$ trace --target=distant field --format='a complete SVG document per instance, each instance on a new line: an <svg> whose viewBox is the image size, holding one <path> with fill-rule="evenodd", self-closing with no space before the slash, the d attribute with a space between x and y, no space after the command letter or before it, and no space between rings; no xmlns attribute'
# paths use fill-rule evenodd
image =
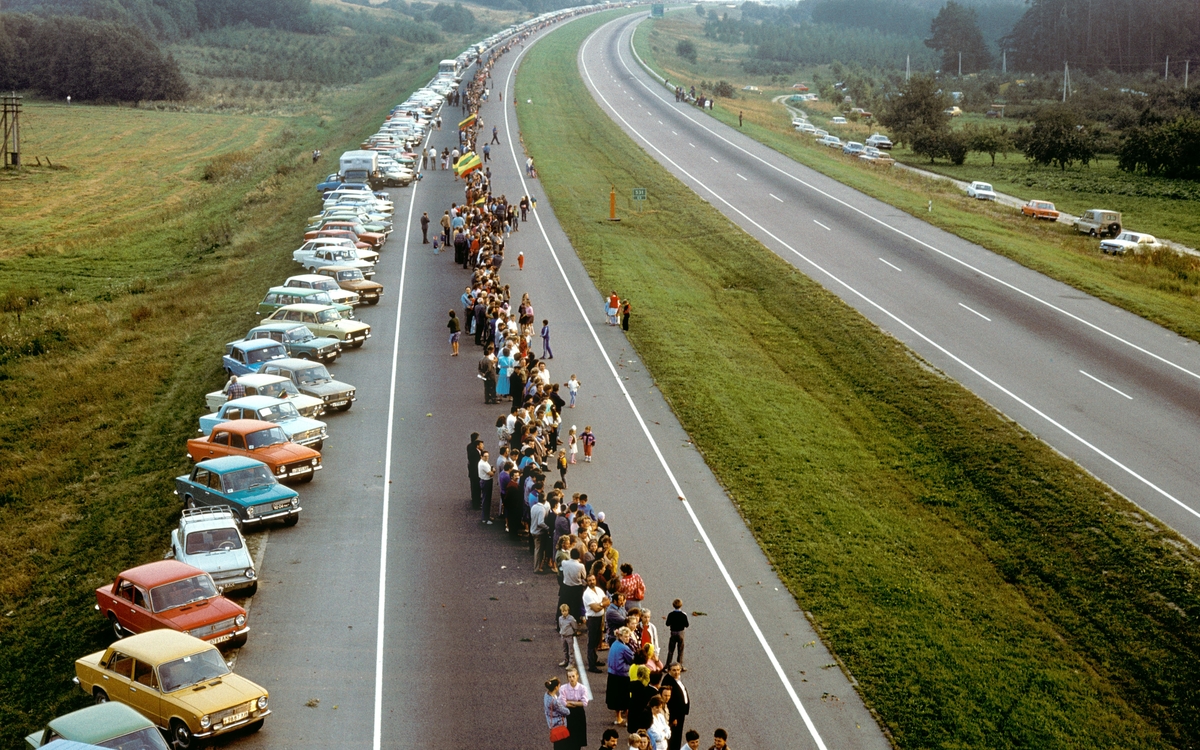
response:
<svg viewBox="0 0 1200 750"><path fill-rule="evenodd" d="M577 49L604 17L574 22L530 48L517 79L517 96L540 104L518 110L523 137L558 218L598 289L620 288L638 312L629 337L697 447L734 500L785 584L853 675L864 697L901 748L1155 748L1196 746L1200 719L1193 688L1200 676L1200 582L1195 549L954 382L914 359L912 352L737 227L648 156L597 106L578 75ZM573 197L602 194L612 186L645 185L650 197L643 211L619 201L621 223L605 222L602 206Z"/></svg>
<svg viewBox="0 0 1200 750"><path fill-rule="evenodd" d="M736 125L739 111L744 113L744 133L809 167L979 245L1200 342L1200 261L1167 253L1158 256L1117 258L1100 254L1097 242L1079 235L1067 226L1022 221L1015 209L972 201L953 185L898 170L876 169L815 143L812 137L794 132L787 109L771 100L792 90L772 87L770 77L738 75L734 59L740 48L704 39L698 17L679 10L661 20L644 22L634 35L634 43L644 61L670 80L686 87L725 77L739 89L735 99L718 99L711 115L725 123ZM1127 227L1158 234L1194 247L1200 244L1200 212L1191 209L1197 201L1172 198L1171 181L1155 182L1156 198L1128 197L1130 190L1150 191L1145 178L1114 174L1110 163L1060 176L1055 170L1031 170L1021 155L1011 153L1006 161L998 156L996 170L982 166L978 154L953 174L980 180L1011 174L1012 185L997 178L995 182L1020 197L1060 200L1066 210L1100 207L1122 210ZM826 128L844 140L862 140L874 130L866 124L851 124ZM832 114L833 106L824 101L802 106L819 128ZM694 65L674 54L677 41L689 37L698 48L698 63ZM751 84L761 87L761 93L741 92L740 87ZM1036 188L1020 185L1035 178ZM935 169L950 173L943 163ZM932 200L934 212L926 210Z"/></svg>

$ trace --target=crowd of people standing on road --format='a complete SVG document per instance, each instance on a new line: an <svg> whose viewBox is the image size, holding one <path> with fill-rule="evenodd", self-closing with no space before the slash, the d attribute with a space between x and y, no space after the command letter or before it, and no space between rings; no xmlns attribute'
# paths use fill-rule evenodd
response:
<svg viewBox="0 0 1200 750"><path fill-rule="evenodd" d="M606 517L585 493L569 491L568 475L579 453L590 464L597 442L590 426L571 425L564 438L564 410L576 408L582 382L574 373L562 384L550 374L552 328L548 318L537 319L529 293L517 300L502 277L506 244L535 206L527 196L515 203L492 192L490 173L483 167L465 172L464 200L443 211L435 244L454 246L454 261L471 275L447 321L453 357L465 336L481 349L478 370L485 404L504 404L509 408L497 417L494 453L479 433L472 433L467 448L467 470L472 507L479 512L479 524L501 526L510 536L527 544L535 573L558 576L558 588L552 626L561 640L565 683L556 676L546 681L543 708L555 749L588 747L589 691L581 679L581 670L605 675L604 704L612 712L612 724L600 736L600 747L617 748L619 727L626 729L629 749L676 750L700 747L700 734L684 727L691 710L691 697L683 679L685 634L691 623L678 598L663 621L669 633L666 657L660 649L658 628L646 603L646 584L628 559L622 561ZM487 95L487 81L497 54L482 64L460 99L468 117L458 135L463 153L473 149L483 124L476 114ZM614 293L606 300L608 323L628 329L631 304ZM715 730L712 747L725 748L725 730ZM535 337L541 338L541 357L535 351ZM428 240L426 218L422 218L423 238Z"/></svg>

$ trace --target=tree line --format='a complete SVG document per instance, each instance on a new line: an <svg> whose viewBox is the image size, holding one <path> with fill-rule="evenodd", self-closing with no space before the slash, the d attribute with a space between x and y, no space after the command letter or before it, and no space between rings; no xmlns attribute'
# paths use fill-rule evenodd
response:
<svg viewBox="0 0 1200 750"><path fill-rule="evenodd" d="M70 96L75 100L128 101L179 99L186 97L188 88L175 60L163 52L151 37L134 27L76 17L41 18L29 15L0 13L0 90L31 90L48 97L63 98Z"/></svg>
<svg viewBox="0 0 1200 750"><path fill-rule="evenodd" d="M310 0L7 0L5 10L26 12L45 17L72 16L130 26L145 30L159 40L174 41L204 31L244 23L260 27L312 32L319 30Z"/></svg>

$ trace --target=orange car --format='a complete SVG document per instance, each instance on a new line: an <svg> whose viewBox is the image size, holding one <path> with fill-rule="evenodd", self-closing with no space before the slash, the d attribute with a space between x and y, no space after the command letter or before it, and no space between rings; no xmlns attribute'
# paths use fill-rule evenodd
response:
<svg viewBox="0 0 1200 750"><path fill-rule="evenodd" d="M374 248L371 244L360 240L353 232L348 229L323 229L316 232L311 239L332 238L349 239L355 243L356 248L363 250L368 250ZM306 239L308 238L306 233Z"/></svg>
<svg viewBox="0 0 1200 750"><path fill-rule="evenodd" d="M236 419L218 424L207 437L199 437L188 441L188 457L193 463L218 457L238 455L258 460L267 465L278 481L311 481L316 471L322 470L321 454L315 450L289 441L287 436L279 426L270 422L250 419Z"/></svg>
<svg viewBox="0 0 1200 750"><path fill-rule="evenodd" d="M1043 219L1051 221L1057 221L1059 214L1053 203L1047 201L1037 200L1031 200L1022 206L1022 214L1036 219Z"/></svg>
<svg viewBox="0 0 1200 750"><path fill-rule="evenodd" d="M324 232L339 230L349 231L355 234L358 241L366 242L372 247L378 249L382 245L387 236L381 233L365 232L358 233L354 232L355 224L350 222L334 221L330 221L321 226L319 230L312 231L305 233L305 241L315 239L319 233Z"/></svg>

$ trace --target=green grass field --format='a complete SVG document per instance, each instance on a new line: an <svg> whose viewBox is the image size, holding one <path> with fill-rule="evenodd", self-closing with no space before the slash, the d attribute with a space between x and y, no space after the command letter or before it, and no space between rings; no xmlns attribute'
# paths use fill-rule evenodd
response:
<svg viewBox="0 0 1200 750"><path fill-rule="evenodd" d="M859 690L901 748L1088 748L1189 747L1200 741L1200 710L1194 689L1200 676L1200 580L1195 549L952 381L924 366L907 349L733 225L636 147L592 101L577 73L576 52L584 36L606 19L599 17L570 24L529 50L517 80L517 96L539 104L518 109L524 139L560 221L599 289L619 288L638 312L629 336L680 419L731 495L788 588L859 683ZM620 224L605 222L604 205L576 200L579 195L604 195L612 184L623 197L633 185L647 187L650 198L642 215L619 198Z"/></svg>
<svg viewBox="0 0 1200 750"><path fill-rule="evenodd" d="M127 567L161 558L179 512L172 479L186 470L183 442L194 435L206 392L220 387L222 346L254 325L256 304L265 289L293 272L291 257L305 220L320 204L312 186L336 166L336 156L373 131L392 105L435 71L422 53L385 75L353 86L322 90L292 117L258 116L29 104L25 121L26 154L49 157L54 166L0 173L0 221L6 236L0 255L0 296L5 310L0 342L0 679L0 748L19 748L23 737L53 717L87 702L71 682L74 659L109 644L111 633L93 611L93 590ZM318 147L327 154L314 166L309 153Z"/></svg>
<svg viewBox="0 0 1200 750"><path fill-rule="evenodd" d="M1111 257L1100 253L1097 242L1064 225L1035 224L1021 219L1018 211L1003 206L978 204L953 185L898 170L874 168L814 143L813 137L794 132L787 109L771 100L791 90L772 89L769 77L735 76L734 62L746 49L705 40L695 15L680 10L662 20L643 23L634 35L634 45L645 62L673 82L688 86L727 75L737 87L751 83L763 87L762 94L739 93L735 100L719 99L712 113L718 120L736 126L739 111L744 112L743 132L799 162L930 223L1049 276L1155 322L1193 340L1200 341L1200 260L1169 252L1148 256ZM1062 175L1057 170L1031 169L1019 154L997 159L996 169L980 166L985 157L973 154L964 168L937 165L935 170L964 179L990 179L1002 190L1026 199L1041 198L1056 201L1069 211L1100 207L1123 211L1126 225L1195 247L1200 245L1200 213L1173 182L1116 174L1108 162ZM876 129L864 123L826 128L844 140L862 140ZM819 128L834 114L832 105L824 101L802 106ZM675 44L682 38L691 38L698 48L698 64L692 64L674 54ZM927 211L928 201L933 201L933 213ZM904 160L904 149L895 154Z"/></svg>

